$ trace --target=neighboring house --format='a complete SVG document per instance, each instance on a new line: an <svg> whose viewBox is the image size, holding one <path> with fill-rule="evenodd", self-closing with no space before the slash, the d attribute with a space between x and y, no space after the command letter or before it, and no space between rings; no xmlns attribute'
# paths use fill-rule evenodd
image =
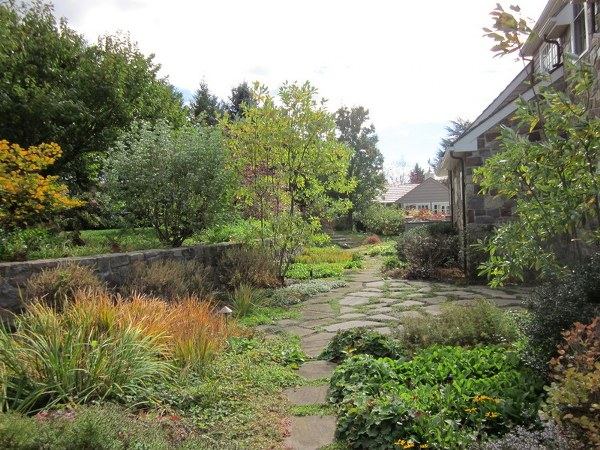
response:
<svg viewBox="0 0 600 450"><path fill-rule="evenodd" d="M560 89L565 89L563 55L571 54L578 58L584 58L593 63L597 72L600 66L600 2L571 2L564 0L551 0L546 6L530 37L520 52L531 61L482 113L464 133L448 148L444 157L436 171L437 175L449 177L452 222L461 230L492 225L508 219L512 214L513 203L507 199L479 195L479 186L474 183L472 177L474 168L482 165L487 157L498 151L499 128L503 125L507 125L516 109L516 100L520 97L530 101L537 92L531 88L531 75L543 73L547 75L545 82ZM600 112L600 94L596 88L593 106L596 112ZM535 131L528 136L532 140L540 138Z"/></svg>
<svg viewBox="0 0 600 450"><path fill-rule="evenodd" d="M427 209L434 212L444 213L448 213L450 208L450 191L445 185L431 177L419 184L405 184L388 186L383 194L378 201L383 204L390 205L394 205L404 209Z"/></svg>

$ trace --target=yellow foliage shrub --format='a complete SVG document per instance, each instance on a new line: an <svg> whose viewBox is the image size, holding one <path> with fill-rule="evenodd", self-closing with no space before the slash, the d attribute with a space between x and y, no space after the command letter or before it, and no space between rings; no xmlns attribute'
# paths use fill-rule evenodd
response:
<svg viewBox="0 0 600 450"><path fill-rule="evenodd" d="M5 140L0 140L0 226L7 228L25 226L37 221L45 215L83 205L81 201L69 197L66 186L58 182L58 177L42 175L42 171L53 164L61 156L62 151L59 145L55 143L45 143L25 149L16 144L11 144Z"/></svg>

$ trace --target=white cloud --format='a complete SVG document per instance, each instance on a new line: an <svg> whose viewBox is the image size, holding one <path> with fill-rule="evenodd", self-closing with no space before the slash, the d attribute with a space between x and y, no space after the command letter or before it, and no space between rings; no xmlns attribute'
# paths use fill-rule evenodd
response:
<svg viewBox="0 0 600 450"><path fill-rule="evenodd" d="M425 124L442 123L459 116L472 119L488 104L523 66L509 58L492 58L490 41L482 36L482 27L489 24L488 14L495 5L495 1L470 0L415 2L384 0L361 1L355 0L231 0L225 1L165 0L55 0L56 11L68 17L72 26L93 42L100 35L120 30L128 30L144 52L155 53L164 75L169 75L171 82L182 89L194 90L202 79L221 97L227 97L232 87L242 81L259 80L274 88L286 80L311 81L318 87L332 109L342 104L367 106L377 128L383 131L381 149L388 158L397 158L403 130ZM400 148L409 163L424 162L436 151L431 146L431 136L424 136L421 148ZM547 0L523 0L518 3L532 17L538 16ZM411 146L420 146L411 135Z"/></svg>

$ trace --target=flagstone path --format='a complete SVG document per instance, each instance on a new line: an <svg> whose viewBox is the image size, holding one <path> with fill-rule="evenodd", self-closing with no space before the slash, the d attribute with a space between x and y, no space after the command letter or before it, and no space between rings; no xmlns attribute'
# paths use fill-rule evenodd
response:
<svg viewBox="0 0 600 450"><path fill-rule="evenodd" d="M317 295L300 305L301 318L297 320L283 320L265 331L274 333L286 332L300 336L302 349L312 359L301 366L298 372L308 381L308 385L289 389L285 393L291 405L325 405L329 378L336 365L317 359L337 331L360 327L370 328L384 334L401 331L403 322L408 318L425 314L440 315L442 303L450 301L466 306L481 298L487 298L503 308L518 307L522 296L527 292L522 287L504 290L492 289L486 286L471 286L459 287L445 283L401 280L382 280L376 260L368 259L366 268L349 276L348 285L325 294ZM286 442L287 448L295 450L314 450L326 447L334 442L335 415L309 415L291 418L290 435Z"/></svg>

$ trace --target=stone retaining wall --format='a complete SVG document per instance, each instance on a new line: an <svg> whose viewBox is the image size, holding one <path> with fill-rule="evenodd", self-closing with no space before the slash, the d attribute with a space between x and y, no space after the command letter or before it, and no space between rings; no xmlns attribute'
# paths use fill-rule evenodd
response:
<svg viewBox="0 0 600 450"><path fill-rule="evenodd" d="M123 282L134 264L139 263L149 263L160 260L196 260L206 266L218 268L222 256L225 251L240 244L225 244L202 245L177 248L139 251L124 253L105 254L83 257L77 257L19 262L0 263L0 309L17 310L21 304L19 292L19 287L23 285L29 277L43 270L69 264L75 264L93 267L100 277L111 285L118 285Z"/></svg>

